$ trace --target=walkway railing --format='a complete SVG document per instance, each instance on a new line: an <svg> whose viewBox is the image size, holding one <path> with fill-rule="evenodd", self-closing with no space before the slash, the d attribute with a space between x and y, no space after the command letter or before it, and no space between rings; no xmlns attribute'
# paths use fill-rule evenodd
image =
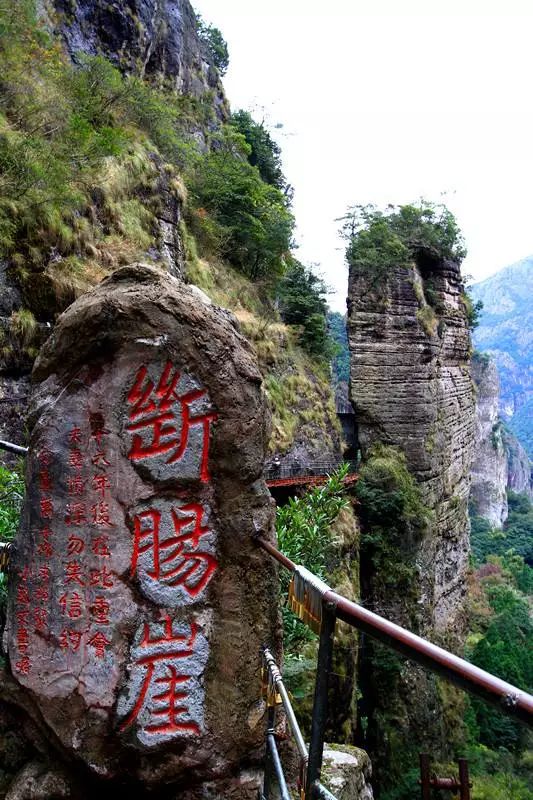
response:
<svg viewBox="0 0 533 800"><path fill-rule="evenodd" d="M289 607L311 628L320 634L310 741L308 757L299 746L301 762L300 795L307 800L315 798L333 797L320 783L327 713L329 675L331 671L336 619L341 620L372 637L467 691L498 707L501 712L533 727L533 696L496 677L440 647L387 620L340 595L303 567L297 565L266 541L258 537L258 544L292 574L289 592ZM275 739L273 725L269 716L269 752L274 753ZM266 772L264 798L269 798L271 772ZM294 728L288 712L289 725L294 735ZM272 681L279 687L281 676ZM281 766L277 758L278 769L274 770L276 777ZM286 706L280 691L281 703Z"/></svg>
<svg viewBox="0 0 533 800"><path fill-rule="evenodd" d="M355 461L344 461L340 459L336 461L332 460L317 460L304 465L295 460L286 461L279 464L269 464L266 468L264 474L267 481L300 477L326 476L336 471L342 465L347 463L349 474L353 474L356 471L357 465Z"/></svg>

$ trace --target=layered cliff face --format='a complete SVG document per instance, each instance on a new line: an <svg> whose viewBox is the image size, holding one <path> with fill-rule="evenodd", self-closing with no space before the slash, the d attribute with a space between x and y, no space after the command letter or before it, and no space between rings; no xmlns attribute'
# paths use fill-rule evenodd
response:
<svg viewBox="0 0 533 800"><path fill-rule="evenodd" d="M533 313L531 299L533 288L533 257L530 256L501 270L494 275L471 287L472 298L484 302L480 322L474 334L474 341L477 348L490 354L496 361L501 381L500 410L501 416L520 439L531 457L533 453L533 370L531 364L531 349L533 342Z"/></svg>
<svg viewBox="0 0 533 800"><path fill-rule="evenodd" d="M56 34L61 35L72 58L76 61L83 55L103 55L122 70L137 73L140 77L153 78L166 82L180 93L206 102L215 108L219 118L223 120L228 117L228 107L219 75L205 45L198 36L195 13L188 0L121 0L117 2L94 2L90 0L44 0L43 7Z"/></svg>
<svg viewBox="0 0 533 800"><path fill-rule="evenodd" d="M432 511L433 519L417 550L418 598L423 610L422 632L460 630L462 626L462 603L468 559L468 540L469 528L467 510L470 471L474 439L474 395L469 363L470 339L467 318L462 298L462 284L459 266L451 260L440 260L425 265L391 266L378 294L369 284L368 275L353 268L350 272L348 310L348 332L351 357L351 398L356 411L360 446L364 457L374 443L379 442L397 447L405 454L408 468L419 484L425 505Z"/></svg>
<svg viewBox="0 0 533 800"><path fill-rule="evenodd" d="M465 627L464 597L469 551L468 497L475 432L475 401L470 369L470 336L460 268L454 260L435 257L433 251L399 259L379 275L349 260L348 334L351 358L350 384L363 462L357 489L363 524L361 566L362 601L386 617L452 649L460 649ZM447 758L455 736L461 737L462 701L458 693L437 683L433 677L369 641L361 660L361 715L369 720L361 740L372 756L378 788L392 788L413 765L422 746ZM377 247L371 250L372 259L386 258L388 253Z"/></svg>
<svg viewBox="0 0 533 800"><path fill-rule="evenodd" d="M475 454L472 466L471 502L475 513L486 519L496 528L501 528L507 517L508 512L506 491L508 482L508 474L506 448L504 442L502 425L499 416L499 381L497 368L495 362L486 356L475 353L472 362L472 374L476 388L476 399Z"/></svg>

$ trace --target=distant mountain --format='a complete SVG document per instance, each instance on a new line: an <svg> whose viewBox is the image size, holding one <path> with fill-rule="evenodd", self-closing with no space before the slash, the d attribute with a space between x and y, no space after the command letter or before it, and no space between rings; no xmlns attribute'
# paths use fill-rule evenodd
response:
<svg viewBox="0 0 533 800"><path fill-rule="evenodd" d="M474 344L480 350L492 354L497 364L501 382L500 413L528 451L529 457L533 457L533 255L501 270L489 278L470 287L472 297L483 302L480 324L474 334Z"/></svg>

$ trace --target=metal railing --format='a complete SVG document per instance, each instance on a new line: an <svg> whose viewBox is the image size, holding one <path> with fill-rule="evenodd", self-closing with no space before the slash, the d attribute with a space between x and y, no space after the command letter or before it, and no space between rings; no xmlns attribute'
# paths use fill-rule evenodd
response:
<svg viewBox="0 0 533 800"><path fill-rule="evenodd" d="M271 463L265 468L264 475L267 480L271 480L304 476L326 476L336 471L342 465L348 463L349 470L349 474L353 474L357 470L357 465L355 461L346 461L340 460L317 460L306 464L302 464L295 460L280 462L279 464Z"/></svg>
<svg viewBox="0 0 533 800"><path fill-rule="evenodd" d="M307 800L333 796L320 784L325 732L327 720L329 675L331 671L335 626L338 619L367 634L467 691L498 707L501 712L533 727L533 696L496 677L442 648L418 636L338 594L309 571L293 562L264 539L256 538L259 545L292 574L289 595L289 606L303 621L320 635L308 759L305 780L301 780L301 797ZM268 734L275 739L272 725Z"/></svg>

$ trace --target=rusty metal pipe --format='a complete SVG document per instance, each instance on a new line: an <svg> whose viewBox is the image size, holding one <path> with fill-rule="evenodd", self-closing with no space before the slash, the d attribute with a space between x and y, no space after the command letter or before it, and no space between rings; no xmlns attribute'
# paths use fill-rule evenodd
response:
<svg viewBox="0 0 533 800"><path fill-rule="evenodd" d="M521 690L434 644L387 620L338 594L331 589L324 593L324 600L333 603L336 607L336 614L338 618L386 644L410 659L439 674L468 692L476 695L498 707L501 712L533 726L533 696ZM272 545L258 537L258 544L290 571L294 571L297 565L281 553Z"/></svg>

